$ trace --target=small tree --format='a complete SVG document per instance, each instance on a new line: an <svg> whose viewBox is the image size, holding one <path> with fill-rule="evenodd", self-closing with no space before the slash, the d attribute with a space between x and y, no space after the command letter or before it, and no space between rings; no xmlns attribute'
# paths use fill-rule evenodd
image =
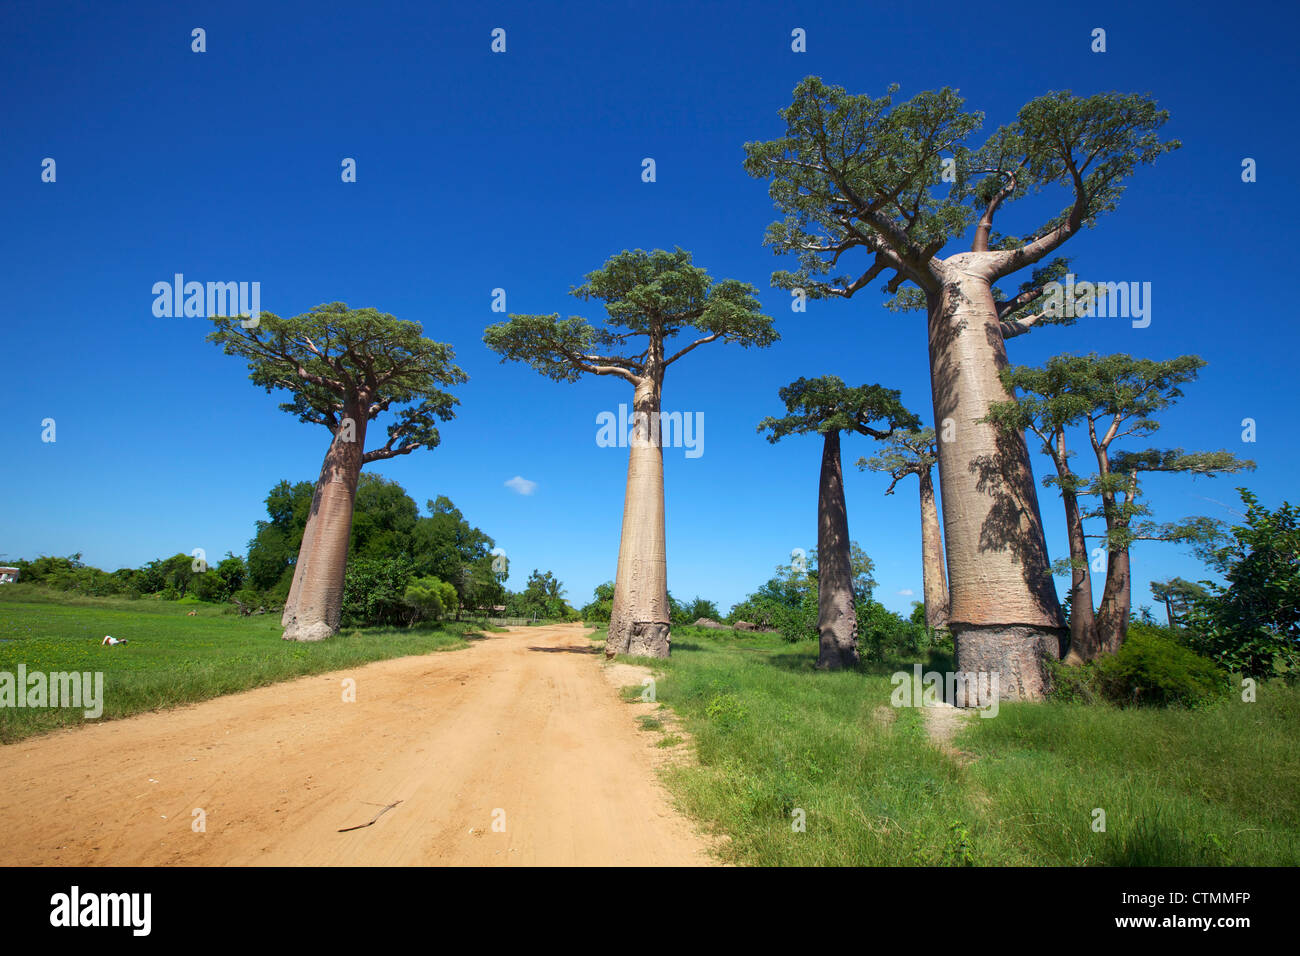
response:
<svg viewBox="0 0 1300 956"><path fill-rule="evenodd" d="M337 632L341 620L345 574L355 498L361 470L366 464L437 446L440 440L436 422L452 419L457 399L439 387L464 383L468 376L452 363L453 348L423 337L420 323L399 320L372 308L353 310L338 301L286 320L264 312L250 329L237 317L216 317L208 340L223 347L224 352L247 360L251 381L269 391L284 389L293 396L280 409L296 414L301 421L325 426L333 436L316 485L282 620L285 640L318 641ZM397 419L387 427L387 443L365 451L368 422L391 410Z"/></svg>
<svg viewBox="0 0 1300 956"><path fill-rule="evenodd" d="M1201 652L1250 677L1261 679L1272 676L1279 663L1293 676L1300 665L1300 509L1284 501L1275 511L1262 507L1254 494L1241 487L1238 491L1247 509L1244 524L1232 527L1229 542L1209 553L1211 565L1225 576L1229 587L1204 582L1211 595L1193 600L1187 623L1192 645Z"/></svg>
<svg viewBox="0 0 1300 956"><path fill-rule="evenodd" d="M409 583L404 594L404 601L414 612L412 620L421 619L441 620L457 609L459 603L455 587L451 584L430 576L425 576Z"/></svg>
<svg viewBox="0 0 1300 956"><path fill-rule="evenodd" d="M1215 540L1221 532L1221 522L1197 516L1166 524L1135 520L1151 514L1141 496L1140 475L1151 472L1176 472L1207 476L1255 469L1254 461L1240 459L1226 451L1185 453L1183 449L1130 451L1113 451L1113 443L1120 438L1152 435L1160 426L1153 416L1176 402L1183 394L1181 386L1195 379L1205 362L1197 356L1182 356L1166 361L1134 358L1126 354L1100 355L1086 355L1079 366L1079 387L1090 406L1084 418L1098 467L1087 493L1099 496L1101 505L1084 517L1103 517L1107 526L1103 538L1107 552L1106 581L1096 619L1099 650L1113 653L1124 640L1131 608L1130 545L1139 540L1174 542L1195 545Z"/></svg>
<svg viewBox="0 0 1300 956"><path fill-rule="evenodd" d="M818 534L817 557L819 654L817 668L832 669L855 666L858 661L857 626L850 543L842 475L840 432L851 431L881 439L887 438L895 428L917 428L920 421L902 405L898 391L871 384L849 389L839 377L826 375L815 379L801 378L779 390L788 414L781 418L767 417L757 427L774 443L791 434L819 433L824 437L818 495Z"/></svg>
<svg viewBox="0 0 1300 956"><path fill-rule="evenodd" d="M1180 627L1190 608L1198 604L1204 604L1210 597L1210 593L1205 586L1175 576L1167 581L1150 581L1150 588L1154 597L1165 605L1168 624L1172 627Z"/></svg>
<svg viewBox="0 0 1300 956"><path fill-rule="evenodd" d="M1214 540L1220 523L1200 516L1163 524L1134 520L1151 513L1140 497L1140 474L1152 471L1178 471L1207 475L1255 467L1227 452L1185 453L1181 450L1130 452L1114 450L1116 440L1153 434L1160 426L1155 416L1181 398L1183 385L1195 379L1205 362L1193 355L1163 361L1092 353L1082 356L1065 354L1051 358L1043 368L1012 366L1000 372L1005 387L1019 391L1019 400L993 403L986 418L1007 432L1032 431L1055 466L1056 475L1044 480L1059 487L1065 507L1072 573L1069 660L1076 663L1118 649L1124 638L1131 610L1130 545L1138 539L1196 544ZM1094 615L1086 538L1084 520L1104 517L1107 557L1106 578L1100 610ZM1097 472L1085 478L1072 469L1066 429L1084 425L1097 462ZM1097 510L1082 512L1079 495L1099 495L1102 503Z"/></svg>
<svg viewBox="0 0 1300 956"><path fill-rule="evenodd" d="M714 282L703 269L691 265L691 254L679 248L673 252L636 250L611 257L602 268L587 275L585 284L571 291L576 298L603 302L607 315L604 325L596 326L577 316L562 321L558 315L516 315L485 330L484 342L505 360L521 361L555 381L573 382L585 374L619 377L633 386L634 433L629 443L629 462L622 530L606 655L669 656L671 619L667 590L661 423L660 418L663 383L666 369L699 347L717 341L765 348L777 339L770 317L761 314L752 286L732 279ZM676 335L694 336L673 352Z"/></svg>
<svg viewBox="0 0 1300 956"><path fill-rule="evenodd" d="M938 457L936 435L932 428L896 432L891 436L885 450L870 458L860 458L857 467L890 474L891 482L884 494L891 495L899 480L914 474L918 476L919 487L923 568L923 622L925 626L934 629L943 629L948 625L949 601L942 536L932 478L932 468Z"/></svg>

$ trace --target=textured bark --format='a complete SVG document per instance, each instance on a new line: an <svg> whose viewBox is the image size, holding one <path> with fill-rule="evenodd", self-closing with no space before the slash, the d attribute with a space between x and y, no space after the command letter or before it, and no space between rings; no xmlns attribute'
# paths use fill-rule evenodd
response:
<svg viewBox="0 0 1300 956"><path fill-rule="evenodd" d="M1101 602L1096 618L1096 630L1100 653L1111 653L1118 650L1126 636L1131 607L1131 583L1129 549L1127 544L1116 544L1108 539L1107 569ZM1104 491L1101 496L1108 533L1127 530L1128 521L1122 516L1114 491ZM1097 453L1100 475L1107 476L1111 475L1108 448L1112 435L1108 433L1102 440L1094 439L1094 447ZM1131 500L1131 491L1127 500Z"/></svg>
<svg viewBox="0 0 1300 956"><path fill-rule="evenodd" d="M651 425L660 410L660 387L651 373L638 382L632 407L637 414L635 435L631 442L620 546L610 622L605 653L610 658L621 654L652 657L668 657L670 652L670 617L666 581L666 535L661 437Z"/></svg>
<svg viewBox="0 0 1300 956"><path fill-rule="evenodd" d="M987 699L980 693L995 686L998 690L997 698L1004 700L1038 700L1045 695L1050 685L1050 677L1045 660L1059 655L1059 634L1038 626L1012 625L974 626L953 622L951 628L960 655L957 670L960 674L997 675L996 686L992 681L968 680L955 704L962 707L985 706L991 703L991 693Z"/></svg>
<svg viewBox="0 0 1300 956"><path fill-rule="evenodd" d="M1082 518L1075 489L1076 478L1069 466L1069 456L1063 427L1059 427L1049 434L1038 433L1056 468L1065 513L1068 544L1072 568L1071 591L1071 610L1069 624L1068 644L1063 650L1068 663L1075 664L1094 659L1100 652L1094 611L1090 568Z"/></svg>
<svg viewBox="0 0 1300 956"><path fill-rule="evenodd" d="M958 671L984 670L1000 673L1001 696L1007 699L1040 698L1044 684L1026 655L1059 656L1064 623L1052 578L1029 456L1022 434L1008 434L994 424L980 422L992 403L1012 400L997 375L1008 362L991 288L994 268L982 265L982 253L957 254L944 262L941 290L928 295L930 360L945 538L950 576L950 629L954 635Z"/></svg>
<svg viewBox="0 0 1300 956"><path fill-rule="evenodd" d="M344 441L337 432L325 458L317 484L297 561L289 598L282 616L283 639L308 642L319 641L337 633L340 625L345 570L356 490L361 469L367 418L358 407L344 412L355 424L354 441Z"/></svg>
<svg viewBox="0 0 1300 956"><path fill-rule="evenodd" d="M1131 611L1131 582L1129 549L1124 547L1111 550L1108 555L1107 573L1101 605L1097 615L1097 632L1101 653L1112 653L1118 650L1125 638Z"/></svg>
<svg viewBox="0 0 1300 956"><path fill-rule="evenodd" d="M1062 495L1064 504L1070 552L1072 561L1071 610L1069 622L1069 646L1066 658L1069 663L1078 663L1096 658L1101 650L1093 607L1093 597L1087 547L1077 497L1073 491L1063 489Z"/></svg>
<svg viewBox="0 0 1300 956"><path fill-rule="evenodd" d="M949 595L945 569L943 542L930 469L919 472L923 562L923 582L925 621L927 627L934 629L945 629L949 620Z"/></svg>
<svg viewBox="0 0 1300 956"><path fill-rule="evenodd" d="M819 483L818 514L818 591L819 609L818 626L820 646L817 668L831 670L854 666L858 663L857 630L846 507L843 485L839 430L830 430L825 435Z"/></svg>

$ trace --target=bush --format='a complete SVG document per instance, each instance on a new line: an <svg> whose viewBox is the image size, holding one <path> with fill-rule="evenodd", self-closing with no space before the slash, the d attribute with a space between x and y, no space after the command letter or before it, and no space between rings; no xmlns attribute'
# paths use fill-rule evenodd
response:
<svg viewBox="0 0 1300 956"><path fill-rule="evenodd" d="M918 656L929 642L924 625L914 623L889 610L872 598L857 603L858 643L859 653L866 660L877 662Z"/></svg>
<svg viewBox="0 0 1300 956"><path fill-rule="evenodd" d="M342 614L344 624L349 626L403 623L409 616L409 608L405 601L407 587L414 575L413 564L409 558L403 556L395 558L373 559L357 559L348 562L345 577Z"/></svg>
<svg viewBox="0 0 1300 956"><path fill-rule="evenodd" d="M441 620L455 611L457 604L457 596L454 586L433 576L427 576L410 581L404 594L404 602L412 610L411 621L423 619Z"/></svg>
<svg viewBox="0 0 1300 956"><path fill-rule="evenodd" d="M1052 661L1053 688L1051 698L1063 702L1092 702L1103 700L1122 706L1196 706L1211 702L1229 689L1229 675L1212 661L1194 652L1170 634L1169 628L1133 623L1119 651L1077 667Z"/></svg>
<svg viewBox="0 0 1300 956"><path fill-rule="evenodd" d="M707 618L711 620L721 620L721 614L716 604L697 596L692 600L684 604L673 603L672 624L690 624L701 618Z"/></svg>

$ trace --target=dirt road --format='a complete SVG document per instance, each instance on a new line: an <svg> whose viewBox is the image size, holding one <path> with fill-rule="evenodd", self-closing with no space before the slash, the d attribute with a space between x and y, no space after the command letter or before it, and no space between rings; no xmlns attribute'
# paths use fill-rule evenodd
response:
<svg viewBox="0 0 1300 956"><path fill-rule="evenodd" d="M653 735L638 731L632 707L620 700L578 625L514 629L477 640L469 649L387 661L276 685L177 709L59 732L0 748L0 865L708 865L705 842L672 807L653 769ZM343 702L345 678L355 679L355 702ZM372 826L341 833L339 829L365 823L397 800ZM199 809L206 831L195 832Z"/></svg>

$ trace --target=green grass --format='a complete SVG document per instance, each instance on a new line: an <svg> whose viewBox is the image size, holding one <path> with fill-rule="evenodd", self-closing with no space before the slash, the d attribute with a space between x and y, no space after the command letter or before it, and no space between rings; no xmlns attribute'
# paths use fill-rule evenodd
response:
<svg viewBox="0 0 1300 956"><path fill-rule="evenodd" d="M483 630L483 626L448 623L413 628L344 630L336 637L312 645L281 641L278 613L240 618L211 605L141 599L87 598L25 584L0 586L0 672L16 673L20 662L31 672L91 671L104 673L104 720L193 702L290 679L389 658L467 647L466 636ZM87 720L80 708L0 708L0 744ZM125 646L99 646L105 634L130 641Z"/></svg>
<svg viewBox="0 0 1300 956"><path fill-rule="evenodd" d="M671 659L643 662L658 670L657 698L671 706L695 741L699 762L666 769L667 782L687 812L728 837L723 853L731 862L765 865L1296 865L1300 855L1300 689L1275 682L1261 687L1257 703L1243 704L1238 697L1201 709L1119 709L1105 705L1003 704L996 718L972 718L954 744L975 759L963 764L929 744L918 710L889 707L893 665L840 674L815 672L815 646L789 644L776 636L674 627ZM1095 809L1105 810L1105 832L1093 831ZM936 657L925 665L944 670L949 663Z"/></svg>

